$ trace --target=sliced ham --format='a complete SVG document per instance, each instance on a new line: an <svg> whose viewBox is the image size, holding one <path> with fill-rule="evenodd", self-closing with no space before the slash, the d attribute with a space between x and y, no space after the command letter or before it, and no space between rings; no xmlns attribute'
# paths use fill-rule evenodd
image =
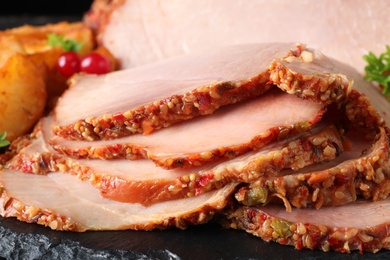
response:
<svg viewBox="0 0 390 260"><path fill-rule="evenodd" d="M273 89L254 99L231 106L227 106L206 117L202 117L176 124L149 135L133 135L119 139L95 141L75 141L55 136L49 141L55 149L69 156L79 158L97 158L104 159L127 158L131 159L140 158L150 158L159 166L167 169L181 167L197 166L221 158L231 158L254 149L258 149L274 140L307 130L320 120L324 111L321 105L295 97L284 93L274 86Z"/></svg>
<svg viewBox="0 0 390 260"><path fill-rule="evenodd" d="M262 238L266 241L275 241L281 244L294 246L297 249L317 249L325 251L333 250L345 253L349 253L355 250L362 252L377 252L383 249L389 250L390 207L390 199L373 202L362 200L339 207L329 207L318 210L309 208L301 209L295 209L291 212L286 212L283 206L277 205L268 205L265 207L253 207L243 206L228 210L220 221L225 227L244 230L249 233Z"/></svg>
<svg viewBox="0 0 390 260"><path fill-rule="evenodd" d="M274 43L270 44L250 44L238 48L229 46L211 52L195 54L129 70L123 70L99 76L84 75L73 78L69 88L59 100L55 108L56 123L53 128L57 134L67 138L83 140L111 139L130 135L134 133L142 133L147 134L162 127L166 127L176 122L185 120L201 115L211 114L221 106L252 98L261 94L269 88L268 79L268 65L274 58L286 55L291 48L295 48L295 44L287 43ZM81 99L85 102L73 102Z"/></svg>
<svg viewBox="0 0 390 260"><path fill-rule="evenodd" d="M371 83L367 82L357 70L350 66L327 56L317 50L299 46L284 57L275 59L270 66L270 78L273 83L288 93L317 102L323 102L328 104L335 101L340 107L344 106L349 120L353 122L356 126L372 129L385 125L385 120L389 125L390 119L390 113L387 112L388 102ZM363 114L362 110L367 110Z"/></svg>
<svg viewBox="0 0 390 260"><path fill-rule="evenodd" d="M364 86L362 77L354 70L299 44L280 53L265 65L263 61L271 58L267 51L260 56L265 87L254 97L248 97L216 107L211 114L194 118L197 114L193 114L179 122L175 121L148 135L136 134L118 129L119 135L105 133L100 137L89 138L87 123L75 123L80 115L92 117L102 126L114 118L119 125L125 114L107 111L118 106L127 107L126 99L141 98L140 90L121 99L116 92L118 104L109 98L109 77L123 76L123 82L129 80L128 75L134 72L135 82L152 83L145 67L103 76L83 76L78 79L86 84L72 86L57 107L55 117L43 118L32 135L12 144L18 154L0 173L1 192L0 215L7 217L16 217L23 221L47 225L54 229L80 231L91 230L140 229L147 230L172 226L183 228L190 224L200 224L208 221L221 210L225 225L246 230L267 239L272 238L282 243L302 247L340 250L342 244L345 252L356 249L374 251L387 247L387 211L380 211L380 215L369 228L361 225L370 220L371 215L356 215L362 219L346 227L346 222L334 223L325 221L323 217L339 210L372 210L371 206L379 204L385 207L390 193L389 130L382 116L387 120L383 104L372 105L370 100L358 90ZM176 81L213 85L216 70L223 78L217 82L230 82L228 78L256 70L254 77L258 77L259 70L233 56L202 55L225 65L213 70L195 60L185 57L162 62L173 66L149 65L156 70L154 81L166 82L166 75L179 75ZM155 85L135 109L173 95L192 93L190 88L178 93L155 92ZM262 44L227 47L240 57L244 48L250 60L259 53ZM75 133L58 134L59 126L79 128L83 140L70 140ZM299 210L295 208L304 208L312 218L288 219ZM183 71L180 61L193 65L187 74L176 74L172 71ZM103 101L83 108L79 100ZM141 109L145 120L156 115ZM247 82L259 82L247 75L241 80ZM225 92L229 100L236 96L230 92ZM67 124L58 124L62 120L72 118ZM283 209L282 213L271 211L277 207ZM236 90L244 85L235 81ZM96 89L91 89L91 81L96 83ZM87 95L95 92L99 99ZM380 92L365 92L378 96ZM72 111L71 102L77 103ZM98 92L103 89L104 97Z"/></svg>
<svg viewBox="0 0 390 260"><path fill-rule="evenodd" d="M365 65L363 55L371 51L377 54L382 53L389 41L387 35L390 30L390 6L387 0L366 1L362 0L333 0L321 2L316 2L303 0L291 1L280 1L258 0L254 1L218 0L186 1L186 5L179 0L159 1L125 0L95 0L84 20L97 30L98 38L120 61L123 68L133 67L183 54L229 44L238 44L258 42L304 42L330 56L347 63L362 73Z"/></svg>
<svg viewBox="0 0 390 260"><path fill-rule="evenodd" d="M209 163L201 167L187 169L165 170L159 167L149 160L117 160L109 162L105 160L73 159L55 152L47 142L51 137L51 117L42 118L34 133L35 137L31 144L20 151L7 166L10 170L18 170L24 172L38 174L46 174L50 172L60 171L78 175L80 179L91 182L100 192L103 197L123 202L140 203L144 205L191 196L197 196L211 190L219 188L232 182L251 182L262 176L273 176L283 169L299 169L305 166L334 159L343 151L342 136L333 124L320 124L310 131L269 145L257 151L250 152L231 160L218 161Z"/></svg>
<svg viewBox="0 0 390 260"><path fill-rule="evenodd" d="M33 175L16 171L4 170L0 173L1 192L0 203L0 214L5 217L15 217L23 221L44 225L56 230L82 231L91 230L109 230L140 229L145 230L160 229L172 226L184 228L188 225L206 223L218 211L224 208L235 184L230 184L220 189L198 196L175 201L158 203L147 207L136 203L124 203L102 198L97 190L87 182L80 181L71 175L60 173L51 173L47 175Z"/></svg>
<svg viewBox="0 0 390 260"><path fill-rule="evenodd" d="M291 211L292 206L300 208L305 207L310 207L319 208L325 206L337 206L352 202L356 200L358 196L375 201L384 199L388 197L390 193L390 172L389 157L390 151L388 138L384 129L381 129L376 141L371 147L369 142L359 135L351 137L349 141L350 148L350 152L345 151L337 158L328 164L308 166L307 169L303 168L296 172L288 171L279 175L274 177L260 178L251 184L240 189L235 196L241 202L248 205L263 204L267 204L271 200L277 198L284 202L287 211Z"/></svg>

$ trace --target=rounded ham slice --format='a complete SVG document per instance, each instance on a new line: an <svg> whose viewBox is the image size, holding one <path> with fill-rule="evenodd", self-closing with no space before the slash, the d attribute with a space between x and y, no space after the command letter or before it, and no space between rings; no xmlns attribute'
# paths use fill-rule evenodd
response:
<svg viewBox="0 0 390 260"><path fill-rule="evenodd" d="M249 44L245 46L230 46L209 52L194 54L146 66L113 72L103 75L80 75L72 79L69 89L61 96L55 108L55 121L54 129L57 134L66 138L84 140L112 139L138 133L148 134L157 129L201 115L211 114L220 107L258 96L269 88L268 79L268 65L274 58L286 55L296 45L291 43L269 43L265 44ZM78 103L74 100L83 100Z"/></svg>
<svg viewBox="0 0 390 260"><path fill-rule="evenodd" d="M383 249L390 250L389 242L390 214L390 199L373 202L365 200L361 200L345 205L337 207L326 207L319 210L311 208L297 209L293 209L292 212L286 212L283 206L277 205L268 205L265 207L258 206L254 207L243 206L228 210L224 214L220 221L225 227L245 230L247 232L256 236L260 237L266 241L275 241L281 244L294 246L297 249L317 249L325 251L333 250L345 253L349 253L355 250L362 252L371 252L375 253Z"/></svg>
<svg viewBox="0 0 390 260"><path fill-rule="evenodd" d="M44 225L56 230L82 231L91 230L110 230L139 229L145 230L158 229L174 226L184 229L187 225L200 224L209 221L216 212L224 208L230 195L236 184L232 183L220 189L202 195L184 199L158 203L148 206L135 203L124 203L102 198L97 190L90 183L81 181L69 174L57 173L51 173L47 175L37 175L8 170L1 170L0 175L1 192L0 201L0 214L4 217L15 217L23 221Z"/></svg>
<svg viewBox="0 0 390 260"><path fill-rule="evenodd" d="M252 182L262 176L274 176L283 169L292 169L296 170L305 166L333 159L343 151L342 138L337 128L332 124L320 124L310 131L284 140L276 142L264 147L258 151L254 151L230 160L222 160L211 162L200 167L183 169L167 170L157 167L151 160L130 160L120 159L111 161L103 160L74 159L60 154L53 150L47 141L52 135L51 126L52 118L48 117L42 119L34 131L34 137L30 144L20 151L7 166L10 169L29 173L42 174L59 171L77 175L81 179L92 183L100 192L103 197L124 202L139 203L146 205L168 200L179 199L185 197L198 196L208 191L216 189L233 182ZM330 153L329 149L336 152Z"/></svg>
<svg viewBox="0 0 390 260"><path fill-rule="evenodd" d="M123 0L95 0L86 15L84 20L97 31L98 38L120 61L123 68L133 67L184 54L230 44L241 44L257 42L304 42L325 53L352 66L362 73L366 62L361 57L371 51L377 54L382 53L389 41L387 35L390 30L390 7L387 0L368 1L364 0L332 0L321 2L316 2L304 0L288 1L278 1L260 0L252 1L220 0L186 1L185 5L179 0L161 1Z"/></svg>
<svg viewBox="0 0 390 260"><path fill-rule="evenodd" d="M390 152L388 136L383 128L373 144L360 135L353 135L349 137L347 148L340 156L328 163L317 164L303 168L295 172L289 171L281 172L277 176L267 177L261 177L247 186L242 187L234 196L245 205L267 204L272 200L282 201L285 205L287 211L291 211L293 207L311 207L318 208L326 206L338 206L355 201L358 197L362 197L375 201L384 199L388 197L390 193L390 175L389 156Z"/></svg>
<svg viewBox="0 0 390 260"><path fill-rule="evenodd" d="M271 142L280 139L308 130L321 119L324 112L322 105L301 99L293 95L286 94L274 86L273 89L254 99L222 108L213 114L208 116L200 117L171 126L149 135L136 135L110 140L103 140L91 142L69 140L55 135L50 141L54 149L71 157L78 158L111 159L124 158L128 159L149 158L159 166L168 169L181 167L198 166L222 158L231 158L252 150L258 149Z"/></svg>

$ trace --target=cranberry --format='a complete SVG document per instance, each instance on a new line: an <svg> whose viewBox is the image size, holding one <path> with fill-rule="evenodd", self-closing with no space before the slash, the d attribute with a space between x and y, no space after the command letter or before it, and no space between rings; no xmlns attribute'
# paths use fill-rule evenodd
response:
<svg viewBox="0 0 390 260"><path fill-rule="evenodd" d="M84 56L81 60L80 71L85 72L91 74L103 74L107 73L111 71L111 65L110 60L106 57L96 52L92 52Z"/></svg>
<svg viewBox="0 0 390 260"><path fill-rule="evenodd" d="M57 68L61 75L65 77L69 77L76 73L80 71L80 58L78 54L74 52L65 52L60 55L60 56L57 61Z"/></svg>

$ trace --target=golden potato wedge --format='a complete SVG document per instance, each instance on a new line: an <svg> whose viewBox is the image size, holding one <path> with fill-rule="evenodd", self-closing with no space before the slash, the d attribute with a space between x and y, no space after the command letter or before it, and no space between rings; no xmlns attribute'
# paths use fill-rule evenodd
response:
<svg viewBox="0 0 390 260"><path fill-rule="evenodd" d="M25 134L29 132L43 114L46 103L46 80L47 70L43 63L36 63L27 56L19 53L14 53L0 69L0 132L7 131L7 140L12 141L17 137Z"/></svg>
<svg viewBox="0 0 390 260"><path fill-rule="evenodd" d="M81 55L84 55L90 52L96 47L95 40L92 30L81 22L61 22L53 24L49 24L41 26L36 26L26 25L6 30L0 32L0 55L4 49L8 50L13 49L20 53L28 54L35 62L39 62L43 61L46 64L48 71L47 83L48 107L50 109L54 100L67 88L67 78L63 77L57 70L56 65L58 57L64 52L61 48L49 46L47 43L48 38L47 35L52 33L63 36L66 39L72 39L82 44L82 48L77 52ZM0 67L2 58L0 57Z"/></svg>
<svg viewBox="0 0 390 260"><path fill-rule="evenodd" d="M4 66L8 59L16 53L24 53L24 51L23 47L15 35L3 35L1 36L0 37L0 67Z"/></svg>
<svg viewBox="0 0 390 260"><path fill-rule="evenodd" d="M14 35L20 42L24 49L25 53L29 54L34 53L44 52L52 49L52 47L47 44L47 35L53 33L59 35L63 35L65 39L72 39L78 42L82 43L82 47L79 52L82 55L84 55L96 47L94 35L91 29L81 22L64 22L49 24L38 26L26 25L5 30L0 33L0 38L3 35Z"/></svg>

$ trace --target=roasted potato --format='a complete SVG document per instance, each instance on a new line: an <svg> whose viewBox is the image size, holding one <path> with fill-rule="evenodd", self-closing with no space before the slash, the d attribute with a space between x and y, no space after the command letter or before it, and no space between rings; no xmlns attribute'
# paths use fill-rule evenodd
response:
<svg viewBox="0 0 390 260"><path fill-rule="evenodd" d="M47 70L43 63L36 63L27 56L19 53L14 53L0 69L0 132L7 131L7 138L10 142L20 135L27 134L43 114L46 103L46 80Z"/></svg>
<svg viewBox="0 0 390 260"><path fill-rule="evenodd" d="M63 77L56 69L56 63L59 56L64 52L61 48L47 45L48 34L55 34L64 36L65 39L72 39L82 44L82 46L78 53L84 55L92 51L96 46L93 31L81 22L75 22L71 23L67 22L61 22L53 24L49 24L41 26L36 26L26 25L6 30L0 32L0 56L2 51L2 47L16 50L20 53L28 55L36 62L40 62L43 61L46 65L48 70L47 87L48 102L52 103L52 99L56 99L67 87L67 78Z"/></svg>
<svg viewBox="0 0 390 260"><path fill-rule="evenodd" d="M11 56L12 56L16 53L24 53L24 51L23 47L16 37L13 35L2 35L4 36L0 36L0 68L5 65L5 64Z"/></svg>
<svg viewBox="0 0 390 260"><path fill-rule="evenodd" d="M48 44L48 34L54 34L61 36L65 39L71 39L82 44L81 49L77 51L80 56L96 51L104 55L109 58L112 64L112 70L116 69L117 62L108 50L102 46L96 47L95 38L91 29L81 22L60 22L60 23L37 26L26 25L2 31L0 31L0 133L7 131L7 139L12 142L16 138L29 132L39 119L53 108L57 99L68 86L67 82L69 79L62 76L58 71L56 66L58 58L65 51L60 47L53 47Z"/></svg>

